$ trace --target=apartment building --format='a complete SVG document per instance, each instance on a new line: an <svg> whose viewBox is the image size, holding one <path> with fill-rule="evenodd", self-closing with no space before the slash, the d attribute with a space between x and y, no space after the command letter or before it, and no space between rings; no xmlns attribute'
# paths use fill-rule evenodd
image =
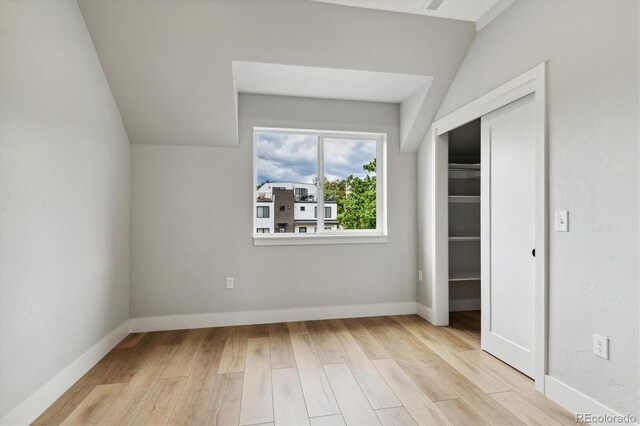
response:
<svg viewBox="0 0 640 426"><path fill-rule="evenodd" d="M316 184L293 182L266 182L257 190L256 217L256 233L316 233L318 220L317 189ZM328 198L324 200L324 229L328 231L340 229L337 217L337 202Z"/></svg>

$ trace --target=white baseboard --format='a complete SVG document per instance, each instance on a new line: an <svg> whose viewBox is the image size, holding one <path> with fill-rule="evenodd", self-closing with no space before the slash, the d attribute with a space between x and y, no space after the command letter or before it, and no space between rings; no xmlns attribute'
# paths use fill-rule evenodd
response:
<svg viewBox="0 0 640 426"><path fill-rule="evenodd" d="M433 324L434 322L434 318L432 308L428 307L425 305L418 303L417 304L417 314L424 319L429 322Z"/></svg>
<svg viewBox="0 0 640 426"><path fill-rule="evenodd" d="M620 424L621 422L612 422L611 420L617 418L621 419L625 417L599 402L553 377L545 375L545 395L550 399L562 406L573 414L586 413L597 416L603 416L610 419L603 422L599 422L596 424ZM638 424L632 423L626 422L630 424Z"/></svg>
<svg viewBox="0 0 640 426"><path fill-rule="evenodd" d="M362 305L347 305L270 310L229 312L149 317L131 319L131 332L140 332L185 329L237 325L258 324L297 321L374 316L411 314L417 313L416 302L399 302L395 303L366 304Z"/></svg>
<svg viewBox="0 0 640 426"><path fill-rule="evenodd" d="M0 420L0 425L21 425L30 424L68 389L99 361L129 333L129 321L125 321L74 361L25 400L8 414Z"/></svg>
<svg viewBox="0 0 640 426"><path fill-rule="evenodd" d="M449 303L449 312L472 311L481 309L481 299L452 299Z"/></svg>

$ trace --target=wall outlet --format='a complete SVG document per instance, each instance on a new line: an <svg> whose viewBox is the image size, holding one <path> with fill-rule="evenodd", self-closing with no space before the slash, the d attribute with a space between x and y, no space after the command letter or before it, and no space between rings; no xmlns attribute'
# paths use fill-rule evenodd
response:
<svg viewBox="0 0 640 426"><path fill-rule="evenodd" d="M419 282L422 282L423 280L423 275L422 271L418 271L418 278Z"/></svg>
<svg viewBox="0 0 640 426"><path fill-rule="evenodd" d="M556 212L555 210L555 231L558 232L568 232L568 226L569 212L567 211L561 211L557 210Z"/></svg>
<svg viewBox="0 0 640 426"><path fill-rule="evenodd" d="M605 359L609 359L609 341L608 337L599 335L594 333L593 338L593 354L600 357Z"/></svg>
<svg viewBox="0 0 640 426"><path fill-rule="evenodd" d="M226 277L226 288L229 289L233 289L234 287L234 278L232 277Z"/></svg>

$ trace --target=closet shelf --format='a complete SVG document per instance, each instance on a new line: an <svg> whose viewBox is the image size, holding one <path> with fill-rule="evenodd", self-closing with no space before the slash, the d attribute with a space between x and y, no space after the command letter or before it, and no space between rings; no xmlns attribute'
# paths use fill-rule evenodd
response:
<svg viewBox="0 0 640 426"><path fill-rule="evenodd" d="M481 164L479 163L472 164L462 163L449 163L449 170L480 170Z"/></svg>
<svg viewBox="0 0 640 426"><path fill-rule="evenodd" d="M454 163L450 163L448 168L449 172L448 175L450 179L480 179L480 164L470 164Z"/></svg>
<svg viewBox="0 0 640 426"><path fill-rule="evenodd" d="M480 241L480 236L460 236L456 237L449 237L449 241L451 242L455 242L474 241Z"/></svg>
<svg viewBox="0 0 640 426"><path fill-rule="evenodd" d="M449 199L449 203L480 203L480 196L465 196L455 195L451 195L447 198Z"/></svg>
<svg viewBox="0 0 640 426"><path fill-rule="evenodd" d="M480 274L478 273L476 274L456 274L450 275L449 280L449 282L473 281L480 281Z"/></svg>

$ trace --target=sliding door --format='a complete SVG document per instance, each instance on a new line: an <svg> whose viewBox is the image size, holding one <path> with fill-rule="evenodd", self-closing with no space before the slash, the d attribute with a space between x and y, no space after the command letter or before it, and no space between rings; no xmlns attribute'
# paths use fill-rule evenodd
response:
<svg viewBox="0 0 640 426"><path fill-rule="evenodd" d="M535 289L535 124L534 95L530 95L481 117L481 124L481 245L482 258L481 263L482 323L481 344L483 349L529 376L533 376L535 333L534 311Z"/></svg>

